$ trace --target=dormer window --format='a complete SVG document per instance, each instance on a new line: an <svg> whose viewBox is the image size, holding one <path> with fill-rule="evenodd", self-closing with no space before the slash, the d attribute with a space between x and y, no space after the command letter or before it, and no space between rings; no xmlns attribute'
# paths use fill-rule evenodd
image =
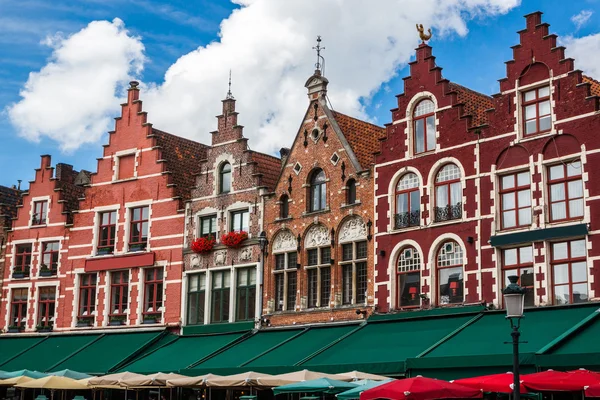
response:
<svg viewBox="0 0 600 400"><path fill-rule="evenodd" d="M550 90L549 86L544 86L523 93L523 109L524 135L531 135L546 132L551 129L551 117L550 94Z"/></svg>
<svg viewBox="0 0 600 400"><path fill-rule="evenodd" d="M424 99L418 103L413 112L413 131L414 153L417 154L429 151L435 150L436 143L435 132L435 104L429 99Z"/></svg>
<svg viewBox="0 0 600 400"><path fill-rule="evenodd" d="M231 190L231 164L225 161L221 166L219 173L219 193L229 193Z"/></svg>

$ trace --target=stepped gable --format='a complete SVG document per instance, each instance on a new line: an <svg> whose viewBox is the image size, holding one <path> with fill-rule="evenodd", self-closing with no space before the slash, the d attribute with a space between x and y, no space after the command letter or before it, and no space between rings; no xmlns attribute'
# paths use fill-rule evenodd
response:
<svg viewBox="0 0 600 400"><path fill-rule="evenodd" d="M191 189L195 184L195 177L199 171L200 167L200 162L205 159L208 146L194 141L152 128L152 136L154 136L157 144L161 149L161 154L162 160L165 164L164 172L171 174L170 182L174 187L174 191L176 196L184 200L191 198Z"/></svg>
<svg viewBox="0 0 600 400"><path fill-rule="evenodd" d="M379 140L385 136L385 128L349 116L336 111L332 111L334 117L343 134L354 152L362 168L367 169L375 162L373 154L379 150Z"/></svg>
<svg viewBox="0 0 600 400"><path fill-rule="evenodd" d="M252 160L256 162L256 169L257 173L261 174L260 185L266 187L269 191L274 190L282 168L281 161L279 158L262 153L251 151Z"/></svg>
<svg viewBox="0 0 600 400"><path fill-rule="evenodd" d="M493 108L493 101L491 97L475 91L458 84L449 81L449 87L451 91L455 91L457 94L457 99L459 103L463 103L463 116L471 116L470 126L479 126L487 124L488 122L486 110Z"/></svg>
<svg viewBox="0 0 600 400"><path fill-rule="evenodd" d="M11 219L16 218L17 212L17 205L22 204L22 191L16 188L12 187L0 186L0 217L5 217L5 223L9 226Z"/></svg>

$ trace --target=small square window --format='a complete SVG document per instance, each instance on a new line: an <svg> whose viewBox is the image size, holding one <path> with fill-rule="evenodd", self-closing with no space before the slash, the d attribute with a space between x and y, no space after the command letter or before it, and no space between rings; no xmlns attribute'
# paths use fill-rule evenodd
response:
<svg viewBox="0 0 600 400"><path fill-rule="evenodd" d="M298 175L301 171L302 169L302 165L299 163L297 161L293 168L294 172Z"/></svg>
<svg viewBox="0 0 600 400"><path fill-rule="evenodd" d="M337 165L337 162L338 164L340 157L336 154L338 153L335 153L331 156L330 161L331 161L333 165Z"/></svg>

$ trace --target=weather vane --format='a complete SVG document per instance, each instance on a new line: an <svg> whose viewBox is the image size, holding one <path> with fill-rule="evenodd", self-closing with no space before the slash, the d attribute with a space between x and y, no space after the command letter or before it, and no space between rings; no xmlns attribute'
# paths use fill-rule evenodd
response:
<svg viewBox="0 0 600 400"><path fill-rule="evenodd" d="M426 40L427 42L432 36L432 32L430 28L428 30L429 34L427 34L424 32L424 28L422 24L416 24L417 32L418 30L420 38L424 44Z"/></svg>
<svg viewBox="0 0 600 400"><path fill-rule="evenodd" d="M226 99L232 99L234 98L231 91L231 70L230 68L229 75L228 90L227 94Z"/></svg>
<svg viewBox="0 0 600 400"><path fill-rule="evenodd" d="M314 51L315 49L317 53L317 61L315 65L316 69L317 70L321 70L321 61L323 58L320 54L321 50L325 50L325 47L321 47L320 44L322 40L320 35L318 35L317 38L317 46L313 47Z"/></svg>

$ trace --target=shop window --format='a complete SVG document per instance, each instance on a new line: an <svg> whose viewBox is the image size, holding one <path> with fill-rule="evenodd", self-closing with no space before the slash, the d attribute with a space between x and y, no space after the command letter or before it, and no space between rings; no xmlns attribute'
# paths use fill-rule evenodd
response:
<svg viewBox="0 0 600 400"><path fill-rule="evenodd" d="M463 275L463 249L456 241L447 241L441 245L438 251L437 260L438 294L438 305L462 304L464 300L463 293L464 286Z"/></svg>
<svg viewBox="0 0 600 400"><path fill-rule="evenodd" d="M569 163L550 166L548 170L549 181L550 215L551 222L582 218L584 214L583 186L581 165L581 161L574 161Z"/></svg>
<svg viewBox="0 0 600 400"><path fill-rule="evenodd" d="M229 269L224 271L215 271L212 273L211 306L211 322L214 323L229 322L230 294L230 273Z"/></svg>
<svg viewBox="0 0 600 400"><path fill-rule="evenodd" d="M421 260L420 253L413 246L409 246L402 249L398 257L397 272L398 303L399 307L416 307L420 306L420 302L421 286L420 282Z"/></svg>
<svg viewBox="0 0 600 400"><path fill-rule="evenodd" d="M346 305L355 304L361 305L366 303L367 289L367 241L359 241L355 242L342 244L342 259L340 263L342 272L342 304Z"/></svg>
<svg viewBox="0 0 600 400"><path fill-rule="evenodd" d="M326 208L327 200L326 179L326 175L322 169L316 169L311 173L310 180L310 192L309 211L313 212L318 211L324 210Z"/></svg>
<svg viewBox="0 0 600 400"><path fill-rule="evenodd" d="M417 154L429 151L435 150L436 143L435 130L435 107L434 102L428 99L424 99L418 103L414 110L413 115L414 153Z"/></svg>
<svg viewBox="0 0 600 400"><path fill-rule="evenodd" d="M237 270L236 295L236 321L245 321L254 320L255 316L256 302L256 267L251 267L249 268L241 268Z"/></svg>
<svg viewBox="0 0 600 400"><path fill-rule="evenodd" d="M435 201L434 214L435 222L454 220L462 218L462 193L461 174L459 168L454 164L447 164L440 169L436 176L435 183Z"/></svg>
<svg viewBox="0 0 600 400"><path fill-rule="evenodd" d="M510 283L508 279L509 276L519 276L519 285L526 290L525 297L525 307L531 307L535 305L534 282L533 253L533 248L531 245L517 248L505 249L502 250L502 264L503 280L506 286Z"/></svg>
<svg viewBox="0 0 600 400"><path fill-rule="evenodd" d="M291 311L295 310L296 304L297 278L297 252L293 251L275 255L275 269L274 273L275 279L275 311Z"/></svg>
<svg viewBox="0 0 600 400"><path fill-rule="evenodd" d="M523 109L524 131L525 135L531 135L546 132L551 129L551 115L550 94L550 90L549 86L546 86L524 92L522 96L523 103L522 104Z"/></svg>
<svg viewBox="0 0 600 400"><path fill-rule="evenodd" d="M108 211L99 213L98 241L97 250L98 255L112 254L114 252L115 244L117 220L117 211Z"/></svg>
<svg viewBox="0 0 600 400"><path fill-rule="evenodd" d="M187 303L188 307L187 314L187 325L200 325L204 324L205 312L206 290L206 273L188 274L188 298Z"/></svg>
<svg viewBox="0 0 600 400"><path fill-rule="evenodd" d="M420 223L420 203L419 180L416 174L412 173L408 173L403 175L396 186L395 203L396 201L396 212L394 215L394 225L395 229L399 229L411 226L418 226Z"/></svg>
<svg viewBox="0 0 600 400"><path fill-rule="evenodd" d="M149 206L144 206L130 209L131 220L130 224L129 252L138 251L144 251L147 247L149 220Z"/></svg>
<svg viewBox="0 0 600 400"><path fill-rule="evenodd" d="M554 304L558 305L565 304L580 303L588 301L588 269L586 259L586 243L585 239L553 243L551 244L552 250L552 273Z"/></svg>

